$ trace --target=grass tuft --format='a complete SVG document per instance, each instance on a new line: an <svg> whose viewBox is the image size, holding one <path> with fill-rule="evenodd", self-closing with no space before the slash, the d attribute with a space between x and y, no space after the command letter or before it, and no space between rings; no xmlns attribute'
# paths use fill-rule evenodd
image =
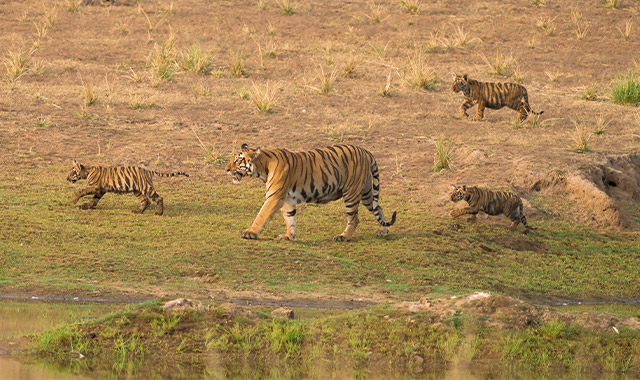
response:
<svg viewBox="0 0 640 380"><path fill-rule="evenodd" d="M320 87L316 87L310 86L312 88L322 95L328 95L333 88L334 83L338 75L337 71L335 69L330 73L326 73L321 65L319 65L320 69L320 73L318 74L318 78L320 83Z"/></svg>
<svg viewBox="0 0 640 380"><path fill-rule="evenodd" d="M98 97L95 90L95 86L90 82L86 81L83 80L83 100L84 98L83 104L86 106L90 106L94 105L97 101Z"/></svg>
<svg viewBox="0 0 640 380"><path fill-rule="evenodd" d="M553 18L547 17L548 18L539 17L536 21L536 27L541 30L544 31L545 35L550 36L552 36L556 34L556 29L555 20L557 16Z"/></svg>
<svg viewBox="0 0 640 380"><path fill-rule="evenodd" d="M376 24L380 23L390 16L383 17L384 8L380 5L372 1L368 3L369 11L369 13L365 14L365 17L370 21L368 22L372 24Z"/></svg>
<svg viewBox="0 0 640 380"><path fill-rule="evenodd" d="M596 123L593 132L596 135L600 135L604 134L607 128L611 122L611 120L606 121L604 117L601 113L596 120Z"/></svg>
<svg viewBox="0 0 640 380"><path fill-rule="evenodd" d="M407 80L410 85L414 87L430 91L434 90L434 86L438 81L438 75L430 69L425 63L423 57L419 53L409 60L408 76Z"/></svg>
<svg viewBox="0 0 640 380"><path fill-rule="evenodd" d="M632 29L633 23L631 19L630 19L625 23L625 27L624 31L618 27L619 28L617 28L621 35L624 40L628 42L630 38Z"/></svg>
<svg viewBox="0 0 640 380"><path fill-rule="evenodd" d="M275 107L277 103L275 93L276 95L276 89L272 87L270 89L268 81L264 89L264 90L259 89L254 83L253 88L249 93L250 98L253 102L259 112L268 113L273 113Z"/></svg>
<svg viewBox="0 0 640 380"><path fill-rule="evenodd" d="M83 0L65 0L65 11L73 13L78 12Z"/></svg>
<svg viewBox="0 0 640 380"><path fill-rule="evenodd" d="M391 97L395 95L395 93L392 89L391 75L391 71L387 76L386 82L381 91L380 90L380 95L383 97Z"/></svg>
<svg viewBox="0 0 640 380"><path fill-rule="evenodd" d="M187 48L186 52L182 52L178 64L181 70L195 73L208 74L213 70L213 60L211 55L203 50L199 43L196 43Z"/></svg>
<svg viewBox="0 0 640 380"><path fill-rule="evenodd" d="M546 5L546 0L529 0L529 5L533 7L545 7Z"/></svg>
<svg viewBox="0 0 640 380"><path fill-rule="evenodd" d="M243 63L243 59L242 52L239 50L231 53L231 59L232 59L230 71L232 76L237 77L243 77L247 76L247 74Z"/></svg>
<svg viewBox="0 0 640 380"><path fill-rule="evenodd" d="M572 135L572 138L574 142L573 149L576 153L587 153L592 151L589 148L589 142L592 136L590 128L588 126L581 124L577 122L574 122L575 126L575 129Z"/></svg>
<svg viewBox="0 0 640 380"><path fill-rule="evenodd" d="M589 101L593 101L597 100L599 91L595 84L590 84L585 87L585 89L582 94L581 93L580 99Z"/></svg>
<svg viewBox="0 0 640 380"><path fill-rule="evenodd" d="M614 9L619 9L621 1L622 0L605 0L604 2L604 6L605 8Z"/></svg>
<svg viewBox="0 0 640 380"><path fill-rule="evenodd" d="M160 82L171 79L176 70L176 56L174 52L175 37L171 36L163 44L156 44L154 50L147 59L147 65L149 69L150 78L150 82L153 87L156 87Z"/></svg>
<svg viewBox="0 0 640 380"><path fill-rule="evenodd" d="M279 7L282 14L285 15L290 16L294 14L295 14L295 7L292 1L290 0L277 0L277 3Z"/></svg>
<svg viewBox="0 0 640 380"><path fill-rule="evenodd" d="M422 0L400 0L401 6L405 8L407 12L413 15L418 15L422 12L421 11Z"/></svg>
<svg viewBox="0 0 640 380"><path fill-rule="evenodd" d="M512 72L512 66L514 63L514 59L510 56L508 57L504 55L498 50L495 58L492 63L485 55L481 54L480 56L485 62L489 66L491 74L501 76L509 76Z"/></svg>
<svg viewBox="0 0 640 380"><path fill-rule="evenodd" d="M611 99L614 104L627 104L636 105L640 104L640 82L635 74L630 69L626 77L622 77L613 85L611 92Z"/></svg>
<svg viewBox="0 0 640 380"><path fill-rule="evenodd" d="M436 153L434 159L434 171L438 172L446 169L450 169L450 165L452 160L452 154L455 147L454 146L453 142L449 141L442 133L434 142Z"/></svg>
<svg viewBox="0 0 640 380"><path fill-rule="evenodd" d="M14 83L22 76L28 71L28 67L30 59L34 51L32 50L27 51L19 50L16 52L9 52L7 57L4 58L3 63L6 69L6 75L7 79L10 83Z"/></svg>

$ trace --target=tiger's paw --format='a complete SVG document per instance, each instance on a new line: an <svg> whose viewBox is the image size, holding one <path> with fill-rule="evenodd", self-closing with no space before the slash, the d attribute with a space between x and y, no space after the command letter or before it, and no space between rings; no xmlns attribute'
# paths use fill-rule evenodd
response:
<svg viewBox="0 0 640 380"><path fill-rule="evenodd" d="M282 235L278 235L277 238L279 240L284 240L293 241L294 239L294 237L292 236L281 234Z"/></svg>
<svg viewBox="0 0 640 380"><path fill-rule="evenodd" d="M383 227L376 231L375 236L380 237L387 237L388 235L388 228Z"/></svg>
<svg viewBox="0 0 640 380"><path fill-rule="evenodd" d="M334 236L333 239L334 241L345 242L351 240L342 235L336 235L338 236Z"/></svg>
<svg viewBox="0 0 640 380"><path fill-rule="evenodd" d="M256 240L258 239L258 234L255 233L248 230L245 231L241 233L241 238L245 239Z"/></svg>
<svg viewBox="0 0 640 380"><path fill-rule="evenodd" d="M450 214L451 217L455 218L461 214L456 210L452 210Z"/></svg>
<svg viewBox="0 0 640 380"><path fill-rule="evenodd" d="M72 201L73 204L76 204L80 198L81 197L75 196L73 196Z"/></svg>
<svg viewBox="0 0 640 380"><path fill-rule="evenodd" d="M93 208L92 205L93 207L92 203L88 202L90 203L85 203L79 206L79 208L83 210L87 210Z"/></svg>
<svg viewBox="0 0 640 380"><path fill-rule="evenodd" d="M142 214L143 212L144 211L139 209L135 209L131 211L132 213L137 214Z"/></svg>
<svg viewBox="0 0 640 380"><path fill-rule="evenodd" d="M159 216L162 216L163 214L163 210L159 210L158 212L157 210L155 214Z"/></svg>

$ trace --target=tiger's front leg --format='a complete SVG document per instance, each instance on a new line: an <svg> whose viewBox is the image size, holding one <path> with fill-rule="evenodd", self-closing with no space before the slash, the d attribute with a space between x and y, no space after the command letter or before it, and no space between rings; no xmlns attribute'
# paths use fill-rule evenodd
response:
<svg viewBox="0 0 640 380"><path fill-rule="evenodd" d="M469 98L461 105L460 110L460 117L462 118L466 118L469 116L467 112L467 109L471 108L474 104L474 103L473 99Z"/></svg>
<svg viewBox="0 0 640 380"><path fill-rule="evenodd" d="M464 207L464 208L452 210L450 214L453 218L455 218L462 215L469 214L475 215L479 211L475 208L471 207Z"/></svg>
<svg viewBox="0 0 640 380"><path fill-rule="evenodd" d="M241 237L245 239L258 239L258 236L266 226L273 216L276 211L282 207L284 202L284 198L280 197L272 196L267 199L260 210L251 227L241 233Z"/></svg>
<svg viewBox="0 0 640 380"><path fill-rule="evenodd" d="M480 101L479 101L477 105L477 111L475 120L477 121L481 121L483 119L485 106L484 102Z"/></svg>
<svg viewBox="0 0 640 380"><path fill-rule="evenodd" d="M291 205L285 202L281 209L282 215L285 220L287 228L287 233L284 235L279 235L277 239L286 240L294 240L296 232L296 205Z"/></svg>
<svg viewBox="0 0 640 380"><path fill-rule="evenodd" d="M98 188L94 186L90 186L81 190L74 194L73 198L72 199L72 203L75 204L77 203L79 199L87 195L92 194L96 194L100 191L99 190Z"/></svg>

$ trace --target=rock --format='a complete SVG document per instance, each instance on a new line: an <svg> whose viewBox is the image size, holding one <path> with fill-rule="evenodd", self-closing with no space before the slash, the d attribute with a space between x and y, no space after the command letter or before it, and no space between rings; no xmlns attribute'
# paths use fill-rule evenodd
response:
<svg viewBox="0 0 640 380"><path fill-rule="evenodd" d="M281 308L276 309L271 312L271 314L274 318L289 319L294 319L294 314L293 310L283 307L279 307Z"/></svg>
<svg viewBox="0 0 640 380"><path fill-rule="evenodd" d="M183 298L179 298L174 300L168 301L161 307L165 311L181 310L193 308L194 306L193 302L191 300Z"/></svg>

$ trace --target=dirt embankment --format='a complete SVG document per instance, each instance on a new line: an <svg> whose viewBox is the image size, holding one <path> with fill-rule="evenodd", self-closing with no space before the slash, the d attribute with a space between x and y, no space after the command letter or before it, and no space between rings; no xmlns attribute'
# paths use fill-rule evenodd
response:
<svg viewBox="0 0 640 380"><path fill-rule="evenodd" d="M579 222L598 228L611 228L627 230L639 229L640 225L636 220L640 215L640 155L633 154L607 156L601 163L587 165L571 173L561 174L555 173L533 174L525 176L517 186L525 192L539 192L549 196L564 198L573 201L567 212L571 218Z"/></svg>

